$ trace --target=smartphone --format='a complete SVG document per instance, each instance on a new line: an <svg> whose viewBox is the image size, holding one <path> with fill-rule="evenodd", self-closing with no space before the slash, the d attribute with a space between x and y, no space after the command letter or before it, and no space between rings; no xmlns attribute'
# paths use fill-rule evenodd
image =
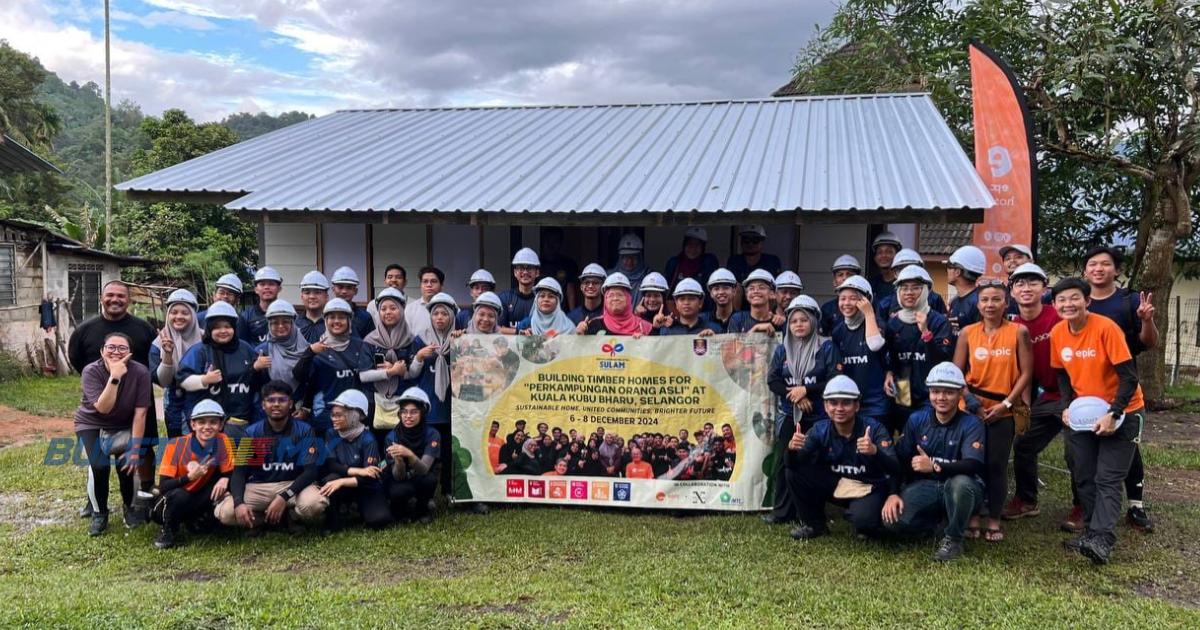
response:
<svg viewBox="0 0 1200 630"><path fill-rule="evenodd" d="M374 353L374 359L376 366L385 362L385 355L382 353Z"/></svg>

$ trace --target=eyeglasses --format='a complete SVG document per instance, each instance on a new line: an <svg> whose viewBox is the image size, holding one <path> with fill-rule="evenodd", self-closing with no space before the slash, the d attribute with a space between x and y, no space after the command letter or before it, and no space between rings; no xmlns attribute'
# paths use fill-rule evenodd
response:
<svg viewBox="0 0 1200 630"><path fill-rule="evenodd" d="M398 412L398 415L405 417L411 417L420 415L420 409L403 409Z"/></svg>
<svg viewBox="0 0 1200 630"><path fill-rule="evenodd" d="M976 289L995 288L1007 289L1007 283L997 278L981 278L976 283Z"/></svg>
<svg viewBox="0 0 1200 630"><path fill-rule="evenodd" d="M103 346L103 350L110 353L119 354L125 354L131 351L129 346L108 344Z"/></svg>

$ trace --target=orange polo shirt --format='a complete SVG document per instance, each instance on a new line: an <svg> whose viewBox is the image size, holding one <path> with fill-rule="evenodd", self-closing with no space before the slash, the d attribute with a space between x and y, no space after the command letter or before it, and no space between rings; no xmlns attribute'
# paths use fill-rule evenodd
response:
<svg viewBox="0 0 1200 630"><path fill-rule="evenodd" d="M650 463L643 461L638 462L637 461L628 463L625 469L625 478L654 479L653 469Z"/></svg>
<svg viewBox="0 0 1200 630"><path fill-rule="evenodd" d="M1113 366L1133 359L1122 331L1117 324L1107 317L1089 314L1083 328L1077 333L1072 332L1067 321L1062 321L1055 325L1050 334L1051 351L1050 364L1053 369L1063 369L1067 372L1076 396L1095 396L1111 403L1117 394L1119 377ZM1145 406L1142 389L1139 384L1124 412L1137 411Z"/></svg>

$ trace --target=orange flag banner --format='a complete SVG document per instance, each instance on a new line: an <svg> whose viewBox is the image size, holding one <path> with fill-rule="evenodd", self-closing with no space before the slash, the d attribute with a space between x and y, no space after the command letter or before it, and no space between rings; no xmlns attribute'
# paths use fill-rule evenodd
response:
<svg viewBox="0 0 1200 630"><path fill-rule="evenodd" d="M972 83L975 138L975 161L977 170L997 203L985 211L984 222L974 226L973 243L984 251L988 258L987 275L1005 277L998 250L1008 244L1029 245L1036 255L1036 157L1033 143L1031 118L1021 89L1013 73L992 51L975 40L968 45Z"/></svg>

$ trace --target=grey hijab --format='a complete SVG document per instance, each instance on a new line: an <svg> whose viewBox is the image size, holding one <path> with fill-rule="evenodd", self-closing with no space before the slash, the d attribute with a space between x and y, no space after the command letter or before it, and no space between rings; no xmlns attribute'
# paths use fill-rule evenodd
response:
<svg viewBox="0 0 1200 630"><path fill-rule="evenodd" d="M434 392L438 399L444 401L449 390L450 382L449 356L451 345L451 334L454 324L454 315L451 309L442 303L434 306L431 312L440 309L445 309L450 315L450 323L448 329L444 332L439 331L431 324L431 329L434 339L426 340L430 343L437 344L436 356L433 368L434 374Z"/></svg>
<svg viewBox="0 0 1200 630"><path fill-rule="evenodd" d="M271 335L267 344L271 363L268 372L272 380L281 380L287 382L294 388L297 384L292 374L294 367L309 346L306 340L298 334L297 326L293 323L289 337L282 338Z"/></svg>
<svg viewBox="0 0 1200 630"><path fill-rule="evenodd" d="M383 350L387 362L395 362L398 357L397 351L408 347L413 341L413 336L409 330L404 315L404 309L401 308L399 321L393 326L389 328L384 324L377 308L371 315L376 329L366 335L363 341ZM375 391L385 397L390 398L394 396L401 386L401 377L390 377L374 383Z"/></svg>
<svg viewBox="0 0 1200 630"><path fill-rule="evenodd" d="M786 363L794 383L801 383L814 366L816 361L816 355L823 341L817 332L819 326L817 318L814 314L804 309L793 311L784 329L784 344ZM801 316L808 318L811 329L810 334L805 338L796 337L791 332L790 322L791 318Z"/></svg>
<svg viewBox="0 0 1200 630"><path fill-rule="evenodd" d="M362 412L356 409L349 408L345 408L345 412L347 424L347 428L343 430L338 431L339 436L346 441L353 441L363 433L365 429Z"/></svg>

